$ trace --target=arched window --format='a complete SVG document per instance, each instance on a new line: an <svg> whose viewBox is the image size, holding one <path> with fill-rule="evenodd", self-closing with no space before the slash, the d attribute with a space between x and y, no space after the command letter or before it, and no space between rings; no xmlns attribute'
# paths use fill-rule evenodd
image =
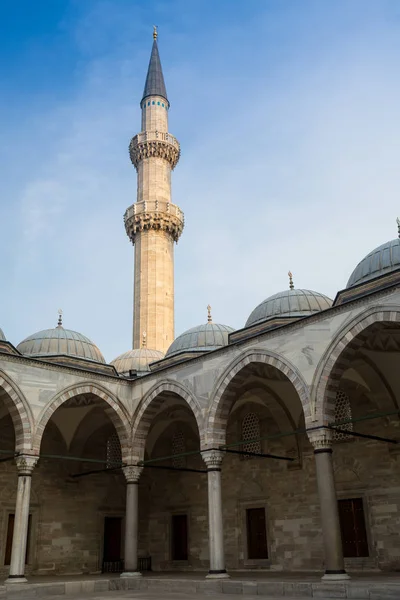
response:
<svg viewBox="0 0 400 600"><path fill-rule="evenodd" d="M241 449L244 451L250 452L261 453L260 428L260 423L259 418L257 414L252 412L248 412L244 417L242 423L242 431L241 435L242 439L245 443L242 444ZM242 459L247 459L251 458L251 455L242 455ZM255 440L251 441L246 442L246 440Z"/></svg>
<svg viewBox="0 0 400 600"><path fill-rule="evenodd" d="M106 447L106 468L114 468L118 466L118 465L122 463L122 456L120 443L119 438L115 431L107 440Z"/></svg>
<svg viewBox="0 0 400 600"><path fill-rule="evenodd" d="M182 430L178 430L172 435L171 446L172 451L171 454L173 455L172 462L174 468L186 468L186 456L182 456L186 451L186 446L184 436Z"/></svg>
<svg viewBox="0 0 400 600"><path fill-rule="evenodd" d="M344 391L339 389L336 394L335 415L335 423L340 423L344 421L352 418L352 415L350 401L348 395ZM342 433L334 431L333 436L333 441L342 441L352 439L352 436ZM348 431L353 431L353 422L348 423L344 423L339 426L341 430L342 429Z"/></svg>

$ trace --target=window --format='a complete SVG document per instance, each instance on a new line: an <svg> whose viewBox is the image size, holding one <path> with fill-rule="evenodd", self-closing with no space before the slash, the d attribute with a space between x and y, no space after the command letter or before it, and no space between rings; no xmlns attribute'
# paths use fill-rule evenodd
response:
<svg viewBox="0 0 400 600"><path fill-rule="evenodd" d="M160 107L160 102L158 100L157 105L159 105Z"/></svg>
<svg viewBox="0 0 400 600"><path fill-rule="evenodd" d="M152 105L155 105L155 101L152 101Z"/></svg>
<svg viewBox="0 0 400 600"><path fill-rule="evenodd" d="M15 514L9 514L8 521L7 529L6 546L5 554L4 565L10 565L11 559L11 554L14 528ZM25 564L28 564L29 560L29 545L30 547L31 532L32 516L30 513L28 523L28 530L26 550L25 560Z"/></svg>
<svg viewBox="0 0 400 600"><path fill-rule="evenodd" d="M118 436L115 431L107 440L106 451L106 468L115 468L122 463L122 457L120 443Z"/></svg>
<svg viewBox="0 0 400 600"><path fill-rule="evenodd" d="M147 105L150 106L150 101L148 101Z"/></svg>
<svg viewBox="0 0 400 600"><path fill-rule="evenodd" d="M185 441L183 433L180 429L173 434L171 442L171 453L173 456L172 460L172 464L174 468L186 468L186 457L181 455L185 453L186 449Z"/></svg>
<svg viewBox="0 0 400 600"><path fill-rule="evenodd" d="M247 559L268 559L268 554L266 530L265 507L259 508L251 508L246 510L247 542Z"/></svg>
<svg viewBox="0 0 400 600"><path fill-rule="evenodd" d="M355 498L351 499L338 500L339 516L344 557L369 557L368 542L366 532L365 519L362 498Z"/></svg>
<svg viewBox="0 0 400 600"><path fill-rule="evenodd" d="M241 450L249 452L261 453L260 430L260 424L258 415L252 412L248 412L245 416L242 422L242 439L245 443L247 439L248 440L255 440L243 444ZM241 458L246 459L252 458L251 455L243 455Z"/></svg>
<svg viewBox="0 0 400 600"><path fill-rule="evenodd" d="M172 560L177 561L188 560L188 540L187 521L187 517L186 513L181 515L172 515Z"/></svg>
<svg viewBox="0 0 400 600"><path fill-rule="evenodd" d="M338 390L336 394L335 415L335 422L339 423L343 421L351 419L352 415L350 401L348 395L342 390ZM352 439L352 436L343 433L337 432L333 432L333 439L336 441L342 441ZM353 431L353 423L349 422L350 423L345 423L339 426L341 430L342 429L348 431Z"/></svg>

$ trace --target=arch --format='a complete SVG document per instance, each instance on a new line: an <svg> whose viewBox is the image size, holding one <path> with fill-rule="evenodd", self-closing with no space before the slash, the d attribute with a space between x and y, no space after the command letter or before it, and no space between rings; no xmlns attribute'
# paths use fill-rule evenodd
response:
<svg viewBox="0 0 400 600"><path fill-rule="evenodd" d="M120 440L123 460L125 461L129 455L129 437L130 429L129 416L126 409L118 399L108 390L100 385L90 382L74 385L60 392L50 400L44 408L39 416L36 427L33 442L33 448L35 452L39 453L44 431L48 422L56 410L64 403L68 400L76 396L84 394L92 394L102 400L107 404L105 411L113 424L116 430Z"/></svg>
<svg viewBox="0 0 400 600"><path fill-rule="evenodd" d="M145 395L139 405L134 420L132 430L132 447L133 455L136 460L143 460L147 435L154 418L162 402L162 395L166 393L175 394L186 402L196 420L201 444L203 433L203 417L200 405L194 395L183 384L170 380L165 380L153 386Z"/></svg>
<svg viewBox="0 0 400 600"><path fill-rule="evenodd" d="M273 367L285 375L293 385L299 397L306 418L310 413L309 393L307 385L297 368L285 358L273 352L256 349L249 349L234 360L224 371L215 384L206 418L205 429L205 447L211 447L216 444L220 445L225 443L227 418L236 397L236 390L229 389L230 384L236 376L237 382L237 387L241 387L244 382L245 375L237 377L242 369L252 363L259 363Z"/></svg>
<svg viewBox="0 0 400 600"><path fill-rule="evenodd" d="M341 378L357 351L363 344L368 336L369 332L374 325L379 327L383 322L400 324L400 306L378 306L366 310L347 323L341 328L320 360L316 371L311 389L312 404L314 409L312 420L325 425L330 423L334 420L336 392Z"/></svg>
<svg viewBox="0 0 400 600"><path fill-rule="evenodd" d="M17 385L4 371L0 371L0 396L4 401L9 412L14 426L16 446L16 451L20 452L27 451L31 451L32 447L33 415L30 407L24 395Z"/></svg>

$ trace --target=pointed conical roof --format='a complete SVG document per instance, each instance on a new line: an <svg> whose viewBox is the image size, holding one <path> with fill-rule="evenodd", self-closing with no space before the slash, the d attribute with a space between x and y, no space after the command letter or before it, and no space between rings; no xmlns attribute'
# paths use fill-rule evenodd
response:
<svg viewBox="0 0 400 600"><path fill-rule="evenodd" d="M161 64L158 48L157 39L154 39L150 60L146 79L142 101L149 96L155 95L163 97L169 105Z"/></svg>

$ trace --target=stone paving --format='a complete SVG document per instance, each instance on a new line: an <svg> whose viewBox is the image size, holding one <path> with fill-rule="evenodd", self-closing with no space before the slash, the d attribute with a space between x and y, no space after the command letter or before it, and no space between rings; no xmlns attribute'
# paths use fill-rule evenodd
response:
<svg viewBox="0 0 400 600"><path fill-rule="evenodd" d="M149 592L140 592L130 591L122 592L110 591L105 593L97 593L93 595L65 596L63 597L75 600L120 600L128 598L139 600L193 600L194 597L197 600L210 600L209 594L199 595L175 593L174 594ZM15 600L38 600L38 596L29 594L29 591L19 593L14 593L11 597ZM216 594L211 596L212 600L237 600L238 594ZM45 596L46 600L60 600L63 596L58 595L56 596ZM245 600L259 600L261 596L252 595L248 595ZM299 597L289 597L285 596L286 600L299 600ZM281 598L268 596L268 600L281 600ZM328 600L328 597L319 597L319 600Z"/></svg>

